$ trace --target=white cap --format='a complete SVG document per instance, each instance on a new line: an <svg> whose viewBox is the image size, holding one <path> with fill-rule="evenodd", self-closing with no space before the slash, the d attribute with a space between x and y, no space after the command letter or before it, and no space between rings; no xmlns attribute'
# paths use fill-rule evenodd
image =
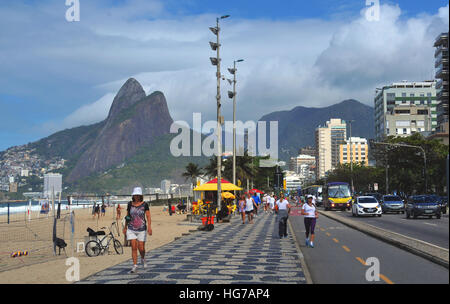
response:
<svg viewBox="0 0 450 304"><path fill-rule="evenodd" d="M137 195L143 195L142 192L142 188L140 187L135 187L133 190L132 196Z"/></svg>

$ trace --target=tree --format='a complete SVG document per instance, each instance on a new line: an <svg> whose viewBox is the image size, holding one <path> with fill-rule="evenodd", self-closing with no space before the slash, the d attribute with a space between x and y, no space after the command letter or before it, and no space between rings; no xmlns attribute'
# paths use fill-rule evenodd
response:
<svg viewBox="0 0 450 304"><path fill-rule="evenodd" d="M186 171L182 173L182 175L186 180L189 179L191 180L193 186L195 187L195 181L198 177L202 175L203 173L201 169L198 165L193 163L189 163L186 167Z"/></svg>

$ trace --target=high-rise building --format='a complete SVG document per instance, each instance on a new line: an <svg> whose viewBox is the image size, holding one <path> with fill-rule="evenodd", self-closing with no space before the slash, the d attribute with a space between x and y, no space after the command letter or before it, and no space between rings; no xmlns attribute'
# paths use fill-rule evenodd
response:
<svg viewBox="0 0 450 304"><path fill-rule="evenodd" d="M382 88L377 88L374 101L375 135L378 140L390 135L403 135L406 128L406 135L416 132L427 132L434 131L437 126L437 105L435 81L411 82L404 81L397 83L393 83ZM411 115L418 115L423 115L418 119L411 118ZM428 127L424 115L431 123ZM421 121L417 126L417 120L423 121L423 127ZM398 125L395 121L399 120Z"/></svg>
<svg viewBox="0 0 450 304"><path fill-rule="evenodd" d="M436 86L437 108L437 127L432 137L441 139L442 142L449 144L449 130L448 117L449 95L449 32L445 33L441 33L435 40L434 47L436 48L435 53L435 64L436 72L435 77L437 80Z"/></svg>
<svg viewBox="0 0 450 304"><path fill-rule="evenodd" d="M315 157L316 155L316 151L315 147L309 146L305 146L307 147L300 148L299 153L297 154L302 155L310 155Z"/></svg>
<svg viewBox="0 0 450 304"><path fill-rule="evenodd" d="M44 175L44 197L50 198L52 195L52 192L56 198L62 191L62 175L57 173L49 173Z"/></svg>
<svg viewBox="0 0 450 304"><path fill-rule="evenodd" d="M345 143L346 135L346 124L344 120L331 118L324 126L319 126L316 130L315 138L316 142L316 178L323 178L327 172L334 169L339 164L340 152L340 145Z"/></svg>
<svg viewBox="0 0 450 304"><path fill-rule="evenodd" d="M311 155L298 155L297 157L293 157L290 159L289 166L289 170L292 171L293 171L298 174L300 173L300 169L302 166L303 165L314 165L316 161L315 157Z"/></svg>
<svg viewBox="0 0 450 304"><path fill-rule="evenodd" d="M161 189L164 195L165 194L170 194L171 186L171 181L169 180L162 180L161 183Z"/></svg>
<svg viewBox="0 0 450 304"><path fill-rule="evenodd" d="M369 151L367 139L358 137L353 137L347 140L345 144L340 145L340 164L347 164L351 162L356 163L362 163L368 167L369 161L368 155ZM351 142L351 147L349 146Z"/></svg>

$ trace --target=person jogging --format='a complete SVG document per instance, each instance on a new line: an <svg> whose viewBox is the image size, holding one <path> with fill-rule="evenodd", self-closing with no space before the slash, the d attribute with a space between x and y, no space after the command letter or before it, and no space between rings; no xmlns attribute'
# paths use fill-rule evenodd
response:
<svg viewBox="0 0 450 304"><path fill-rule="evenodd" d="M254 205L255 203L253 199L250 194L247 194L247 197L245 205L245 212L248 218L249 223L252 224L253 224L253 217Z"/></svg>
<svg viewBox="0 0 450 304"><path fill-rule="evenodd" d="M287 236L287 226L288 214L289 216L291 206L290 206L289 202L285 199L284 194L281 194L279 199L276 204L276 209L278 212L279 232L279 237L280 239L288 237Z"/></svg>
<svg viewBox="0 0 450 304"><path fill-rule="evenodd" d="M133 266L130 273L137 273L137 251L139 250L143 267L146 268L147 265L145 259L145 243L147 235L152 235L150 210L148 204L143 201L142 189L139 186L133 189L132 202L128 202L127 212L127 224L124 229L123 233L127 235L127 240L131 241L132 253Z"/></svg>
<svg viewBox="0 0 450 304"><path fill-rule="evenodd" d="M308 194L307 201L303 206L301 212L302 215L304 215L304 222L306 233L305 231L306 237L305 243L306 247L309 247L314 248L314 244L315 232L314 233L317 217L318 219L318 213L314 204L313 203L313 196Z"/></svg>

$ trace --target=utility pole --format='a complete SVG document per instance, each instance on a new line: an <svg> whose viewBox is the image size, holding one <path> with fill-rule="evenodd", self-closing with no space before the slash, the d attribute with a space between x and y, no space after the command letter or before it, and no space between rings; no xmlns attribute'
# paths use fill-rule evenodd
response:
<svg viewBox="0 0 450 304"><path fill-rule="evenodd" d="M348 121L350 124L350 159L351 177L351 183L352 195L354 192L353 173L353 155L352 138L352 124L354 121L355 120L350 120Z"/></svg>
<svg viewBox="0 0 450 304"><path fill-rule="evenodd" d="M217 103L217 200L219 211L221 208L221 192L222 194L221 185L221 174L222 146L221 139L222 141L221 130L221 126L223 122L223 118L221 115L221 104L220 83L221 77L220 64L221 60L220 55L220 38L219 40L220 33L219 20L224 19L229 17L229 15L216 18L216 28L209 28L216 36L218 42L214 43L210 42L210 45L213 50L217 51L217 58L210 58L212 64L217 66L217 70L216 74L217 80L217 93L216 97Z"/></svg>
<svg viewBox="0 0 450 304"><path fill-rule="evenodd" d="M424 188L424 194L427 194L428 188L427 169L427 162L425 149L423 147L419 146L404 144L389 143L377 142L372 142L375 144L391 146L400 147L404 147L420 149L423 155L424 161L424 169L423 173L424 175L424 181L425 183Z"/></svg>
<svg viewBox="0 0 450 304"><path fill-rule="evenodd" d="M228 83L233 84L233 92L229 91L228 94L229 98L233 98L233 184L236 185L236 85L237 81L236 76L237 72L236 65L237 62L241 62L245 61L243 59L239 59L234 61L233 68L228 70L233 76L233 80L228 79Z"/></svg>

